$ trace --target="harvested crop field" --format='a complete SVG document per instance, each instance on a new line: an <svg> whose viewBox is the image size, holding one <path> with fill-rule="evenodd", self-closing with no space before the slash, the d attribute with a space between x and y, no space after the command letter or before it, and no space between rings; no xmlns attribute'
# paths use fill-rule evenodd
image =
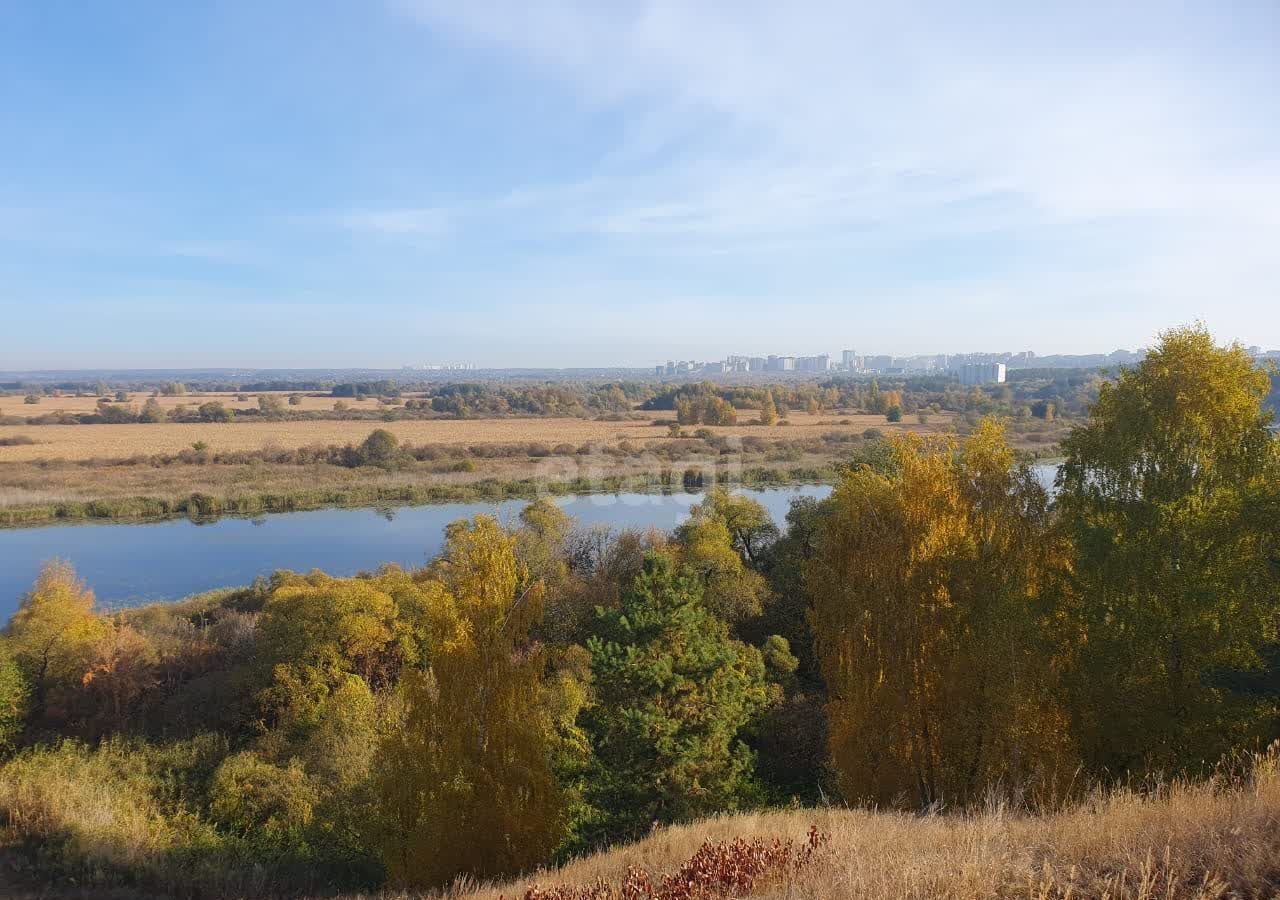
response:
<svg viewBox="0 0 1280 900"><path fill-rule="evenodd" d="M375 428L387 428L403 442L415 444L503 444L534 442L548 445L596 443L607 444L667 439L668 428L651 420L614 422L567 418L508 418L465 420L421 420L389 422L353 421L266 421L223 423L185 423L98 425L0 426L0 461L120 459L141 455L178 452L202 441L211 452L248 451L269 448L293 449L313 445L359 443ZM816 437L829 432L860 433L874 427L887 435L904 431L926 432L942 430L950 423L947 415L934 415L928 425L912 423L887 424L882 415L791 414L788 426L742 425L710 428L715 434L740 437L753 436L774 440ZM7 446L4 439L23 435L37 443Z"/></svg>
<svg viewBox="0 0 1280 900"><path fill-rule="evenodd" d="M381 407L376 398L336 398L329 395L301 392L301 402L295 405L288 405L288 398L293 392L260 392L243 394L224 392L209 392L154 397L167 412L183 405L193 409L206 402L219 402L229 409L237 410L258 409L260 395L276 397L291 410L308 412L331 411L340 400L353 410L374 410ZM36 404L25 403L24 396L15 394L0 395L0 416L34 417L58 413L77 414L94 413L101 399L113 404L122 402L140 409L150 397L150 393L135 392L128 394L128 401L116 401L114 394L104 398L89 394L79 395L41 396ZM246 396L246 400L238 400L237 396Z"/></svg>

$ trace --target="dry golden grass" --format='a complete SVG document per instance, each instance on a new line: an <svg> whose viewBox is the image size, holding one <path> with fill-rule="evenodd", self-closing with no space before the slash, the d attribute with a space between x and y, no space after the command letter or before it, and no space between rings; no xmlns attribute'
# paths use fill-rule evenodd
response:
<svg viewBox="0 0 1280 900"><path fill-rule="evenodd" d="M1260 763L1252 778L1238 785L1176 783L1146 798L1124 790L1049 816L1015 814L996 807L978 814L919 817L905 814L854 810L815 810L725 817L661 831L636 844L576 861L562 868L511 884L450 892L451 900L491 900L520 897L530 884L588 884L600 878L617 885L629 865L657 873L671 872L705 841L774 836L802 841L811 824L831 835L831 855L790 882L754 895L771 900L882 900L886 898L1036 898L1093 898L1113 900L1166 900L1280 896L1280 777L1273 755Z"/></svg>
<svg viewBox="0 0 1280 900"><path fill-rule="evenodd" d="M257 409L259 393L275 396L285 403L287 409L295 411L330 411L340 398L352 409L368 410L379 408L378 400L371 398L360 400L327 396L310 396L303 392L302 402L296 406L289 406L287 400L291 392L269 392L247 393L247 400L237 400L237 392L216 392L198 393L194 392L180 396L159 396L155 398L165 410L171 410L183 404L193 409L203 403L214 401L220 402L229 409ZM0 395L0 416L16 416L27 417L58 413L90 413L95 411L99 399L95 396L42 396L38 404L25 404L23 395ZM151 396L149 392L131 392L127 402L140 409ZM113 392L107 399L112 403L117 403Z"/></svg>
<svg viewBox="0 0 1280 900"><path fill-rule="evenodd" d="M213 452L256 450L268 447L292 449L313 444L360 443L374 428L388 428L402 441L417 444L501 444L526 442L583 444L593 442L609 444L667 439L667 428L650 420L613 422L566 418L506 418L463 420L413 420L388 423L365 421L251 421L223 423L92 425L0 426L0 438L23 434L39 442L31 445L0 446L0 462L58 459L125 458L140 454L175 453L203 440ZM744 425L711 428L716 434L783 439L813 437L829 432L861 433L872 426L888 434L900 431L936 431L949 425L950 417L935 414L928 425L912 423L887 424L883 416L831 414L816 415L790 414L788 427Z"/></svg>

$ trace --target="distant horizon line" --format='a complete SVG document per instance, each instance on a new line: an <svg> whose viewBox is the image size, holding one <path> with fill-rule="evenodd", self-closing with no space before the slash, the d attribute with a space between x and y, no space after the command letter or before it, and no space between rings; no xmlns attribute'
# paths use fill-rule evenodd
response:
<svg viewBox="0 0 1280 900"><path fill-rule="evenodd" d="M647 365L603 365L553 366L549 365L446 367L301 366L230 366L146 367L106 366L67 368L0 369L0 380L13 380L28 376L45 377L53 376L86 377L97 375L129 375L141 377L168 375L237 375L298 374L327 375L354 373L405 376L463 377L490 374L533 373L629 373L670 378L715 375L736 376L805 376L849 374L867 374L839 369L802 371L796 370L710 373L702 371L666 374L655 372L656 366L664 365L664 361ZM1147 347L1134 350L1071 354L1065 353L1038 355L1029 359L1020 359L1014 368L1027 369L1042 368L1035 361L1100 359L1097 365L1105 365L1106 357L1123 353L1137 356ZM1022 353L973 351L964 353L930 353L901 356L889 354L857 354L861 357L885 357L906 361L934 356L962 357L975 356L1018 356ZM1246 347L1259 359L1280 358L1280 349L1264 350L1255 346ZM673 362L695 362L700 365L716 364L723 360L687 360ZM1091 364L1070 366L1046 366L1050 368L1092 368ZM932 373L915 371L900 374L923 376ZM788 353L778 358L791 358Z"/></svg>
<svg viewBox="0 0 1280 900"><path fill-rule="evenodd" d="M756 354L734 354L719 358L670 357L641 365L610 364L602 365L521 365L489 366L469 363L386 366L352 365L297 365L291 366L265 365L147 366L110 365L31 368L1 368L0 377L66 375L71 376L107 373L162 374L329 373L354 372L429 375L461 375L486 373L533 372L633 372L653 375L655 367L666 362L712 364L735 358L756 358ZM860 357L884 357L906 361L937 357L1009 357L1028 364L1020 368L1036 368L1035 360L1104 358L1122 354L1137 355L1149 348L1139 347L1134 349L1118 348L1113 350L1076 353L1038 353L1034 351L974 351L903 354L854 352ZM1280 348L1264 349L1258 345L1240 345L1262 359L1280 355ZM828 351L807 357L800 354L765 354L761 358L838 358ZM818 372L803 372L798 374L822 374ZM1028 352L1034 354L1029 358L1022 356ZM748 374L727 372L723 374Z"/></svg>

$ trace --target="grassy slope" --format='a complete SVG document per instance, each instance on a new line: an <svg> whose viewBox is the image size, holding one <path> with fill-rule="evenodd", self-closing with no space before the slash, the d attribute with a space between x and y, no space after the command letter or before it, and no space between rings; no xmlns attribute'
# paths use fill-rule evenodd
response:
<svg viewBox="0 0 1280 900"><path fill-rule="evenodd" d="M584 885L603 879L616 887L629 865L659 876L680 867L703 842L745 837L803 839L811 825L830 835L829 850L790 882L768 884L753 897L840 900L904 897L974 900L981 898L1206 898L1280 896L1280 771L1275 753L1260 759L1247 775L1201 783L1177 782L1140 795L1125 790L1097 796L1055 814L1032 816L993 807L981 812L923 817L900 813L834 809L735 815L657 831L646 839L505 885L461 886L444 895L451 900L518 900L529 886ZM269 871L256 865L198 816L167 814L144 777L144 765L123 745L93 754L74 749L24 755L0 768L0 897L145 896L258 897L308 890L306 871ZM151 761L164 767L195 759L187 754ZM718 894L699 894L700 900L717 900Z"/></svg>
<svg viewBox="0 0 1280 900"><path fill-rule="evenodd" d="M843 900L898 897L947 898L1023 897L1030 898L1208 898L1280 896L1280 778L1272 758L1249 782L1225 790L1223 784L1175 784L1148 798L1122 791L1052 815L1026 816L995 809L980 814L924 816L854 810L811 810L725 817L661 831L636 844L576 861L561 869L508 885L453 892L456 900L494 900L521 896L528 885L587 884L600 877L616 885L630 864L658 873L673 870L706 840L721 841L738 837L792 837L800 843L811 824L831 834L831 856L789 884L776 884L756 897Z"/></svg>

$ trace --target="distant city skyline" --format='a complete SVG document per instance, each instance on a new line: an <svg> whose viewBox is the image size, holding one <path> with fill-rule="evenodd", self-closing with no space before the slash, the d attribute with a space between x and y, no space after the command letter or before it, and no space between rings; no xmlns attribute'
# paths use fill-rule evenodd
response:
<svg viewBox="0 0 1280 900"><path fill-rule="evenodd" d="M1280 123L1274 112L1280 73L1280 4L1102 4L978 6L931 2L888 6L839 2L704 4L649 0L517 4L413 0L321 5L305 2L58 4L16 0L0 12L0 368L389 366L435 361L497 366L653 366L655 358L721 358L731 353L837 353L847 344L899 355L1018 346L1051 355L1149 346L1159 330L1202 320L1217 338L1280 348ZM832 348L813 346L812 334L843 336Z"/></svg>
<svg viewBox="0 0 1280 900"><path fill-rule="evenodd" d="M720 358L692 356L686 359L669 358L663 362L636 365L618 362L582 366L571 361L545 365L482 365L470 362L432 362L352 366L324 365L302 366L261 365L163 366L89 366L0 369L0 381L5 376L37 372L91 375L106 372L224 373L229 372L366 372L416 374L464 379L469 375L508 371L626 370L642 375L699 376L721 374L786 374L798 376L827 373L832 374L926 374L932 372L957 372L965 364L1006 362L1011 369L1045 367L1090 367L1095 365L1130 364L1140 359L1147 346L1075 353L1040 353L1034 350L1011 350L943 352L916 354L866 353L853 349L815 354L728 354ZM1258 359L1280 363L1280 347L1268 348L1253 344L1241 344ZM735 359L745 364L758 360L769 364L759 368L731 366ZM792 367L771 367L774 360L792 360ZM815 364L825 359L826 368Z"/></svg>

